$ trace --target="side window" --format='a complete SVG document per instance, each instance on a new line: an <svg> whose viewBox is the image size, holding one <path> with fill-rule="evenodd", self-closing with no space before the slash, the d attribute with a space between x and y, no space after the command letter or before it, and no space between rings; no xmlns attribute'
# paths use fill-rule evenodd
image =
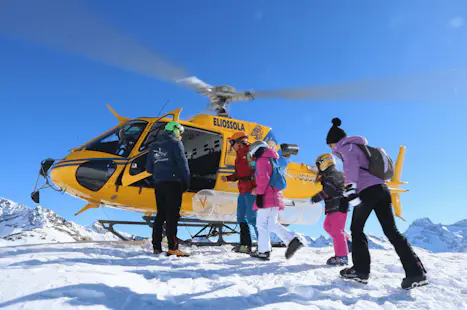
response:
<svg viewBox="0 0 467 310"><path fill-rule="evenodd" d="M89 150L97 151L120 156L124 157L128 157L132 150L134 146L140 137L147 125L147 121L135 121L127 123L126 125L117 128L105 136L100 139L93 142L85 146L86 149Z"/></svg>
<svg viewBox="0 0 467 310"><path fill-rule="evenodd" d="M139 149L140 152L146 150L149 146L157 137L162 130L164 130L164 126L166 125L166 122L156 122L154 124L141 145Z"/></svg>
<svg viewBox="0 0 467 310"><path fill-rule="evenodd" d="M111 160L90 160L80 165L76 172L76 178L78 183L85 188L92 191L96 192L100 190L110 178L116 170L116 163Z"/></svg>

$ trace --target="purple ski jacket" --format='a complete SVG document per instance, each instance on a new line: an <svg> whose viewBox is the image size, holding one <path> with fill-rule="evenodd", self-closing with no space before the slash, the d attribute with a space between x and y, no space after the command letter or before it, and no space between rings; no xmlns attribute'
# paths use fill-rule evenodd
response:
<svg viewBox="0 0 467 310"><path fill-rule="evenodd" d="M368 168L369 163L364 153L356 144L361 144L368 145L366 138L359 136L349 136L342 139L334 146L333 153L343 161L345 180L346 184L356 183L358 192L375 185L384 184L384 180L381 179L360 168Z"/></svg>

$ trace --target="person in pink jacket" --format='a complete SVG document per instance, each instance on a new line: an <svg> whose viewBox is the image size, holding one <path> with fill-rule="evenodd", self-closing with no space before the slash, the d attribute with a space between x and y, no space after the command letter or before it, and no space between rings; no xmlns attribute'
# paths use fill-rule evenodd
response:
<svg viewBox="0 0 467 310"><path fill-rule="evenodd" d="M298 249L305 245L295 232L289 230L278 222L279 211L284 209L282 192L278 189L269 185L270 178L272 174L272 168L271 159L279 159L278 153L272 149L263 141L257 141L250 146L248 157L249 162L255 169L255 175L256 187L254 191L256 199L252 209L257 210L257 219L256 223L258 232L258 249L250 255L265 260L269 260L271 249L270 232L274 232L287 246L285 256L287 259L291 258Z"/></svg>

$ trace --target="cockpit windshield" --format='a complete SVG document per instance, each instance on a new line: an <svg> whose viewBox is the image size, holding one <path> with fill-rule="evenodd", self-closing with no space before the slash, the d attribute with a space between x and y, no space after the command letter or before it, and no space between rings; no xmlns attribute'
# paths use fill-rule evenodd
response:
<svg viewBox="0 0 467 310"><path fill-rule="evenodd" d="M128 157L132 150L134 146L140 137L146 127L148 123L145 121L138 120L136 121L132 121L122 126L117 127L116 129L110 132L106 135L97 140L85 145L85 149L88 150L97 151L124 157Z"/></svg>

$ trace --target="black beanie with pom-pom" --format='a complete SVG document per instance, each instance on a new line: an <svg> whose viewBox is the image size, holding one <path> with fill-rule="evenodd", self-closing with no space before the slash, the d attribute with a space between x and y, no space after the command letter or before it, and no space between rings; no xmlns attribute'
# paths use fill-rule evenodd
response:
<svg viewBox="0 0 467 310"><path fill-rule="evenodd" d="M328 145L332 143L336 143L340 141L343 138L347 136L347 135L343 129L339 128L342 122L339 118L334 118L332 121L333 126L331 128L328 133L326 140L326 142Z"/></svg>

